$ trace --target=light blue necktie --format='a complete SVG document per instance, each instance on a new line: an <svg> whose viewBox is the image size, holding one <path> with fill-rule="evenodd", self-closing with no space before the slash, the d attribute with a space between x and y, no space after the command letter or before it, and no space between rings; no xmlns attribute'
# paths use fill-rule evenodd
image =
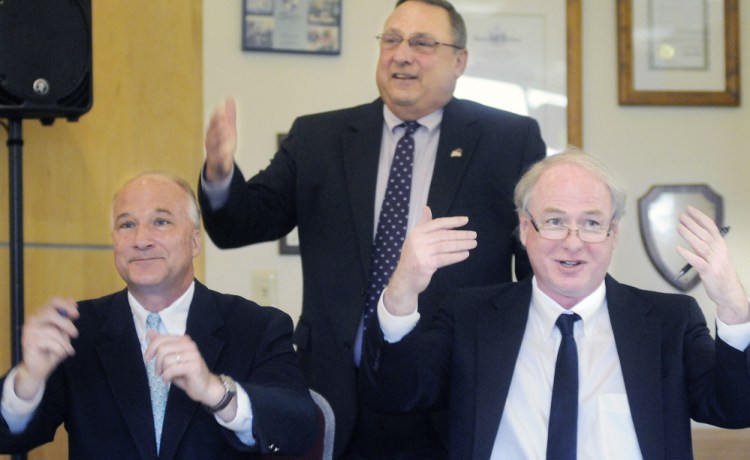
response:
<svg viewBox="0 0 750 460"><path fill-rule="evenodd" d="M157 451L157 455L159 451L162 429L169 387L170 386L155 374L155 358L147 363L146 367L149 384L154 423ZM158 332L161 321L160 316L154 313L149 313L146 320L146 333L153 330Z"/></svg>

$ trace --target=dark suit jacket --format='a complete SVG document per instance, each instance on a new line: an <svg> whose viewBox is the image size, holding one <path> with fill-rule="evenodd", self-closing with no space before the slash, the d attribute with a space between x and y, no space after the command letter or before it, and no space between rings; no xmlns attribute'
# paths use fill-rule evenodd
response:
<svg viewBox="0 0 750 460"><path fill-rule="evenodd" d="M336 450L339 454L354 429L358 405L356 370L353 364L352 348L365 303L373 242L375 189L383 124L383 103L379 100L364 106L298 118L269 166L246 182L235 167L228 204L212 212L201 189L200 198L208 234L218 247L229 248L278 239L298 226L304 283L303 308L295 334L301 369L311 387L330 401L336 415ZM454 98L444 109L437 158L427 202L435 216L468 215L468 228L478 231L478 246L468 261L438 271L423 297L427 306L450 287L490 285L511 280L513 254L517 255L517 272L524 277L530 270L525 253L513 234L517 221L512 198L517 179L531 164L545 156L545 147L535 120ZM385 435L369 434L373 442L369 449L398 446L399 430L405 443L415 443L421 434L402 425ZM451 157L450 152L461 147L462 157ZM406 425L425 427L423 418ZM391 421L379 425L393 428L399 423ZM433 313L428 309L421 312L428 317Z"/></svg>
<svg viewBox="0 0 750 460"><path fill-rule="evenodd" d="M452 294L428 331L422 334L412 332L395 344L385 343L379 327L368 328L362 363L364 394L369 403L385 410L401 411L419 409L448 401L451 418L450 459L489 459L499 426L526 324L531 296L531 281L529 277L522 282L469 290L459 290ZM719 339L713 340L706 325L704 316L694 299L688 296L645 291L621 284L608 276L606 282L608 308L638 442L644 459L692 459L690 419L728 428L750 427L750 353L737 351Z"/></svg>
<svg viewBox="0 0 750 460"><path fill-rule="evenodd" d="M165 416L160 455L161 459L253 459L259 451L268 452L278 447L281 453L302 453L311 445L317 432L316 409L297 367L292 343L292 323L287 314L270 307L263 307L239 297L216 293L197 282L188 317L186 332L196 343L211 372L230 375L246 390L251 400L256 447L249 448L238 441L234 433L220 426L215 418L174 385L170 389ZM63 362L50 377L40 406L24 433L11 435L4 421L0 425L0 449L3 453L22 452L52 440L58 426L63 422L68 433L69 459L156 459L156 447L147 375L125 290L124 290L108 296L79 303L80 318L75 322L80 336L72 342L77 353Z"/></svg>

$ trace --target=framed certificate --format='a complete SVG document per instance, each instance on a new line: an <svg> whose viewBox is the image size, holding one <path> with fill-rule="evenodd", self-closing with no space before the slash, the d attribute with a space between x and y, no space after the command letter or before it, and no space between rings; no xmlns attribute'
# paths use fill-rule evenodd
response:
<svg viewBox="0 0 750 460"><path fill-rule="evenodd" d="M619 77L619 104L624 105L661 105L700 106L704 105L737 106L740 102L738 0L617 0Z"/></svg>
<svg viewBox="0 0 750 460"><path fill-rule="evenodd" d="M470 99L498 108L530 116L538 121L549 153L561 152L570 144L582 147L581 54L581 0L455 0L454 5L464 18L468 29L467 45L469 52L468 68L458 82L455 95L460 98Z"/></svg>

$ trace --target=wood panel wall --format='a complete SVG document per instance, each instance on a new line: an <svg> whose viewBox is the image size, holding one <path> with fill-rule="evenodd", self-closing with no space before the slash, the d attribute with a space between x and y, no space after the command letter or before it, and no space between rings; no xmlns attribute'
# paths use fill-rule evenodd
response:
<svg viewBox="0 0 750 460"><path fill-rule="evenodd" d="M36 120L23 120L23 156L25 268L25 312L29 315L53 294L81 299L96 297L125 287L114 269L110 245L109 224L111 197L124 180L144 170L155 169L172 171L196 185L203 154L202 63L202 2L198 0L131 0L122 2L92 2L94 104L92 110L73 123L58 118L52 126L44 127ZM0 373L10 367L10 335L8 166L7 148L0 167ZM61 427L54 442L29 453L28 458L33 460L67 458L66 432ZM198 279L203 279L203 256L196 261ZM0 145L4 146L8 134L0 128Z"/></svg>

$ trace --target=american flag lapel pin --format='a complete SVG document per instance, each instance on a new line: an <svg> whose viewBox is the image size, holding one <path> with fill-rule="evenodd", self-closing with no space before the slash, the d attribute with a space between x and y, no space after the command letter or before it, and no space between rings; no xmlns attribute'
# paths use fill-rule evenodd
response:
<svg viewBox="0 0 750 460"><path fill-rule="evenodd" d="M453 158L461 158L463 154L463 149L461 148L456 148L450 153L450 157Z"/></svg>

